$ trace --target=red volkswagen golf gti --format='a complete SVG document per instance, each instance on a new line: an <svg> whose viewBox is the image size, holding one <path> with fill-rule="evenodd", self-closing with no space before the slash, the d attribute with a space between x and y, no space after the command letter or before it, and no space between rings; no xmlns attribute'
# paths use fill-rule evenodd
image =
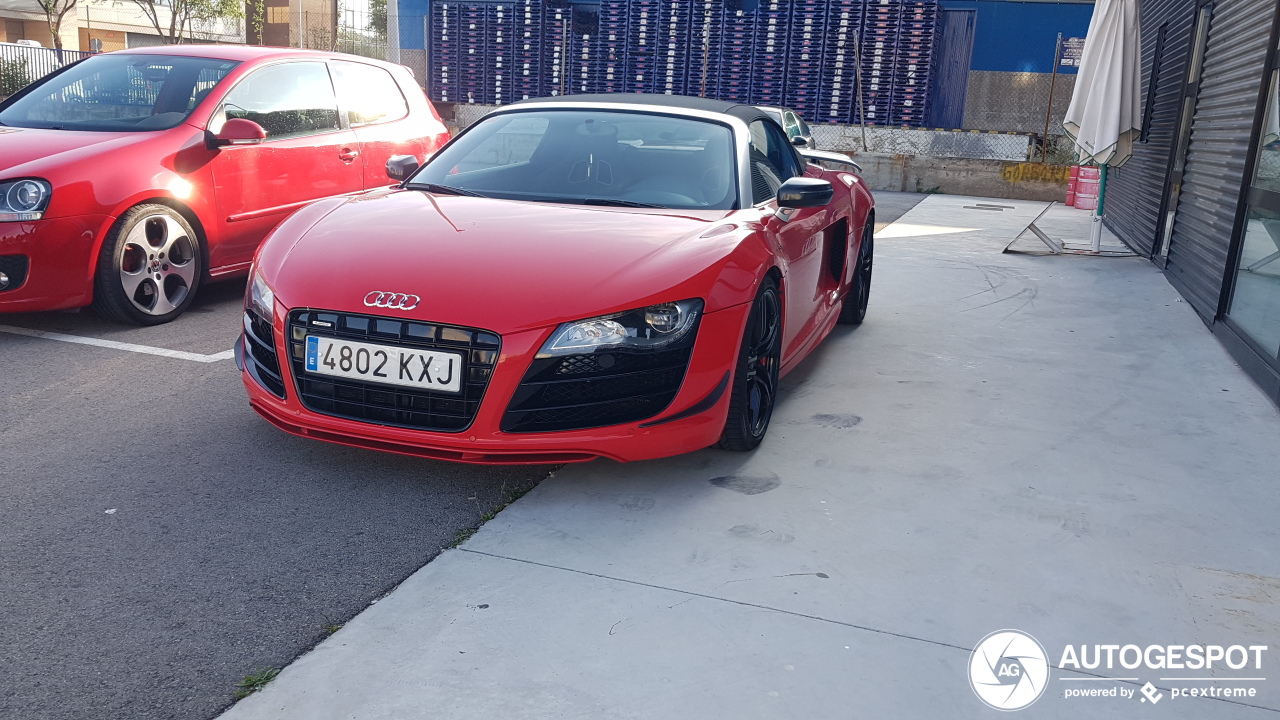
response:
<svg viewBox="0 0 1280 720"><path fill-rule="evenodd" d="M424 158L449 140L447 130L406 67L341 54L240 46L198 45L137 49L94 56L55 72L0 103L0 311L19 312L92 306L110 319L149 325L168 321L185 311L202 281L246 274L260 240L282 219L309 202L388 184L384 167L390 156L407 155Z"/></svg>
<svg viewBox="0 0 1280 720"><path fill-rule="evenodd" d="M237 356L252 407L275 426L298 435L344 444L467 462L508 463L654 458L708 447L745 451L759 445L770 423L781 375L797 365L838 323L861 324L867 308L872 266L873 199L858 175L808 163L776 122L757 108L695 98L617 94L522 101L488 114L418 168L411 158L392 159L388 173L408 178L401 186L312 204L280 224L257 253Z"/></svg>

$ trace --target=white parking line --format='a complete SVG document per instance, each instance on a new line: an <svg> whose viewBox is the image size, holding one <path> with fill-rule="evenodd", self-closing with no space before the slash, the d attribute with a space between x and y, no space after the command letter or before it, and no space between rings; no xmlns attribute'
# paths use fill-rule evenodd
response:
<svg viewBox="0 0 1280 720"><path fill-rule="evenodd" d="M234 358L234 351L230 350L208 355L95 338L77 336L4 325L0 325L0 332L71 343L95 346L138 353L172 358L204 363L211 363Z"/></svg>

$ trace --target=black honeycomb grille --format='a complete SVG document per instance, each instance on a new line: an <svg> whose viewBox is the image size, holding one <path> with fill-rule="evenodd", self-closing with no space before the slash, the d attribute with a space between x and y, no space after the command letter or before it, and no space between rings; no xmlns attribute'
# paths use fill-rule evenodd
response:
<svg viewBox="0 0 1280 720"><path fill-rule="evenodd" d="M4 287L0 287L0 292L12 291L21 288L27 278L29 267L29 258L25 255L0 255L0 272L7 276L8 282Z"/></svg>
<svg viewBox="0 0 1280 720"><path fill-rule="evenodd" d="M675 398L683 382L691 355L697 329L696 325L678 345L659 351L615 351L535 359L513 397L501 425L502 431L513 433L577 430L634 422L651 418L665 410Z"/></svg>
<svg viewBox="0 0 1280 720"><path fill-rule="evenodd" d="M300 401L307 409L326 415L379 424L442 432L460 432L469 427L474 420L498 359L501 341L497 334L473 328L408 321L402 319L312 310L291 312L288 324L291 367ZM308 334L413 349L454 352L463 356L461 392L454 393L374 383L307 372L305 368L305 342Z"/></svg>
<svg viewBox="0 0 1280 720"><path fill-rule="evenodd" d="M243 317L243 328L244 358L246 368L259 384L278 397L285 398L285 388L280 369L271 325L252 311L246 310Z"/></svg>

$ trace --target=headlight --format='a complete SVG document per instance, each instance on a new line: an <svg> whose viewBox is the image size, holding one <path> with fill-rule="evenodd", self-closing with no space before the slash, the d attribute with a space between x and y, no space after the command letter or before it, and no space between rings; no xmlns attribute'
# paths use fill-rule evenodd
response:
<svg viewBox="0 0 1280 720"><path fill-rule="evenodd" d="M0 182L0 222L32 221L41 219L51 196L51 186L46 181L35 179L23 179L12 181Z"/></svg>
<svg viewBox="0 0 1280 720"><path fill-rule="evenodd" d="M544 344L538 354L540 358L560 355L587 354L599 351L620 349L657 350L670 346L685 338L693 327L703 307L702 299L689 299L676 302L660 304L621 313L562 324Z"/></svg>
<svg viewBox="0 0 1280 720"><path fill-rule="evenodd" d="M253 270L246 294L245 306L263 320L270 323L274 323L274 311L275 303L273 291L263 278L260 272L255 266Z"/></svg>

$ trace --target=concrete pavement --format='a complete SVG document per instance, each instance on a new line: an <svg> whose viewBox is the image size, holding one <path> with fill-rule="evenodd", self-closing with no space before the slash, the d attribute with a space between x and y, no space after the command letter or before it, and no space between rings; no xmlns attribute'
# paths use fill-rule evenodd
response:
<svg viewBox="0 0 1280 720"><path fill-rule="evenodd" d="M224 713L223 720L437 718L969 718L994 716L969 686L970 649L989 632L1012 627L1036 636L1055 665L1066 645L1267 645L1260 670L1054 669L1043 697L1019 714L1028 718L1268 718L1280 714L1280 678L1274 670L1280 637L1280 497L1275 484L1280 418L1153 266L1144 260L1000 254L1005 244L1044 204L1000 200L1003 210L977 210L974 199L932 195L878 235L871 308L863 327L839 330L787 379L768 439L753 455L705 451L663 461L624 465L600 461L561 469L455 550L446 552L284 671L270 686ZM1086 237L1088 214L1059 207L1040 225L1052 235ZM1065 698L1068 691L1087 687L1132 693L1149 680L1160 698ZM1253 687L1254 696L1228 700L1172 697L1174 689Z"/></svg>

